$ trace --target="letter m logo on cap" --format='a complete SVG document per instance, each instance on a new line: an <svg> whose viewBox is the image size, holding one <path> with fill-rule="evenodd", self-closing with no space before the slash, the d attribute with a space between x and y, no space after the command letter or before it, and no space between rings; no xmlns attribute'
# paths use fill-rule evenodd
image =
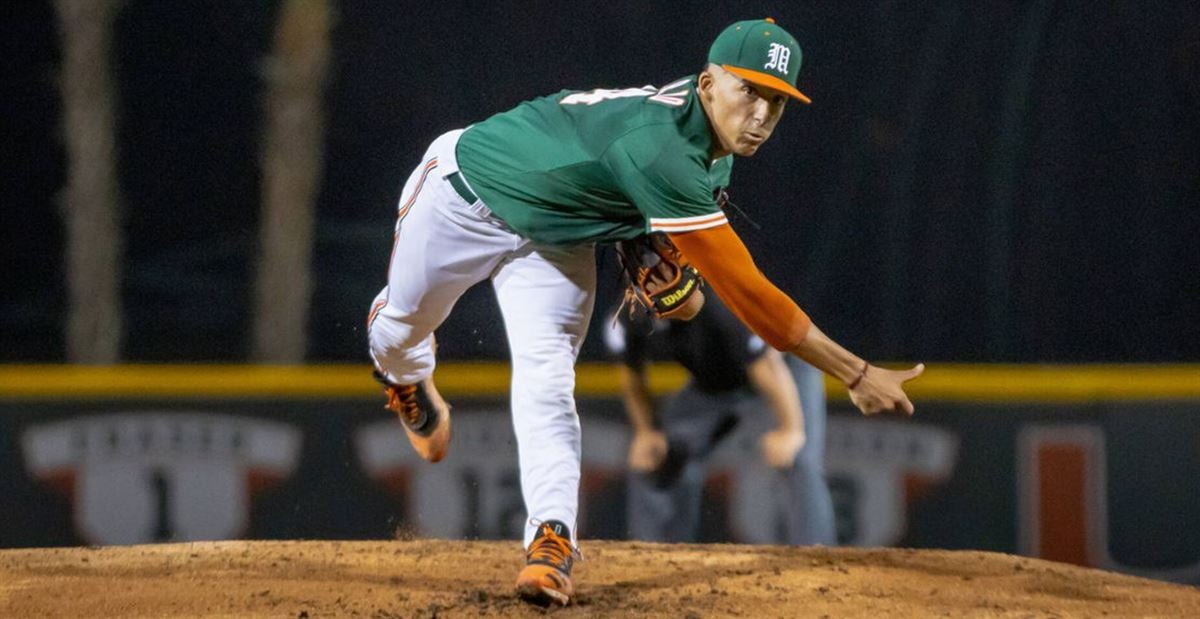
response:
<svg viewBox="0 0 1200 619"><path fill-rule="evenodd" d="M785 45L778 43L771 43L768 49L768 60L763 69L773 69L787 76L788 70L788 63L790 56L790 49Z"/></svg>

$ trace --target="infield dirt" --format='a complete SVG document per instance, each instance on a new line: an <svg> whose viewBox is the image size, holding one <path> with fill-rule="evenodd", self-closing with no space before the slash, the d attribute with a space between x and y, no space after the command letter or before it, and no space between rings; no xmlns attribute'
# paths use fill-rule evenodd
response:
<svg viewBox="0 0 1200 619"><path fill-rule="evenodd" d="M983 552L888 549L804 548L720 545L666 545L622 542L584 542L585 559L575 565L577 594L571 607L541 610L514 598L511 587L522 561L518 543L421 540L364 542L221 542L93 548L21 549L0 551L0 617L81 617L114 616L169 617L518 617L551 614L557 617L963 617L1200 617L1200 589L1033 559Z"/></svg>

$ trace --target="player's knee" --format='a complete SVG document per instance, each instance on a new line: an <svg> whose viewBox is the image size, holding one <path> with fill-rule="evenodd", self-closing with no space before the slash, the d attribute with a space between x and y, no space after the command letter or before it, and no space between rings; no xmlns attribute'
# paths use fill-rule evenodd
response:
<svg viewBox="0 0 1200 619"><path fill-rule="evenodd" d="M368 336L369 346L372 357L379 366L390 373L401 374L421 373L428 368L432 368L434 361L434 353L432 343L432 333L426 329L420 329L413 325L394 318L380 316L372 323Z"/></svg>
<svg viewBox="0 0 1200 619"><path fill-rule="evenodd" d="M371 323L368 335L369 342L372 352L379 356L389 356L401 351L412 349L422 345L431 337L432 330L412 321L396 317L381 314Z"/></svg>
<svg viewBox="0 0 1200 619"><path fill-rule="evenodd" d="M558 372L542 374L526 383L530 388L527 392L531 400L539 406L547 409L574 412L574 376L572 372L565 376Z"/></svg>
<svg viewBox="0 0 1200 619"><path fill-rule="evenodd" d="M558 354L539 359L514 359L513 368L514 375L513 380L514 387L522 397L529 400L529 404L548 410L574 411L574 391L575 387L574 354Z"/></svg>

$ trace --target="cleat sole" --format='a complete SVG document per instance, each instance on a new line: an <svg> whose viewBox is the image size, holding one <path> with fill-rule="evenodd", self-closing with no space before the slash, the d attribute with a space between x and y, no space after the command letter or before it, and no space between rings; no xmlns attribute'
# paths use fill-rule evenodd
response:
<svg viewBox="0 0 1200 619"><path fill-rule="evenodd" d="M530 602L544 606L553 603L563 606L569 605L569 596L563 592L547 587L540 586L533 584L526 584L518 587L518 595L523 599Z"/></svg>

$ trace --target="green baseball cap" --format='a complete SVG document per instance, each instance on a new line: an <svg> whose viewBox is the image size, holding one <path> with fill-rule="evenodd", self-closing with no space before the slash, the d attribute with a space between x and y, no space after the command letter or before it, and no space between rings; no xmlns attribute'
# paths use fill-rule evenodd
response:
<svg viewBox="0 0 1200 619"><path fill-rule="evenodd" d="M801 49L793 36L776 24L770 17L760 20L739 21L729 26L716 37L709 51L708 61L750 82L783 92L807 104L812 100L795 88L803 55Z"/></svg>

